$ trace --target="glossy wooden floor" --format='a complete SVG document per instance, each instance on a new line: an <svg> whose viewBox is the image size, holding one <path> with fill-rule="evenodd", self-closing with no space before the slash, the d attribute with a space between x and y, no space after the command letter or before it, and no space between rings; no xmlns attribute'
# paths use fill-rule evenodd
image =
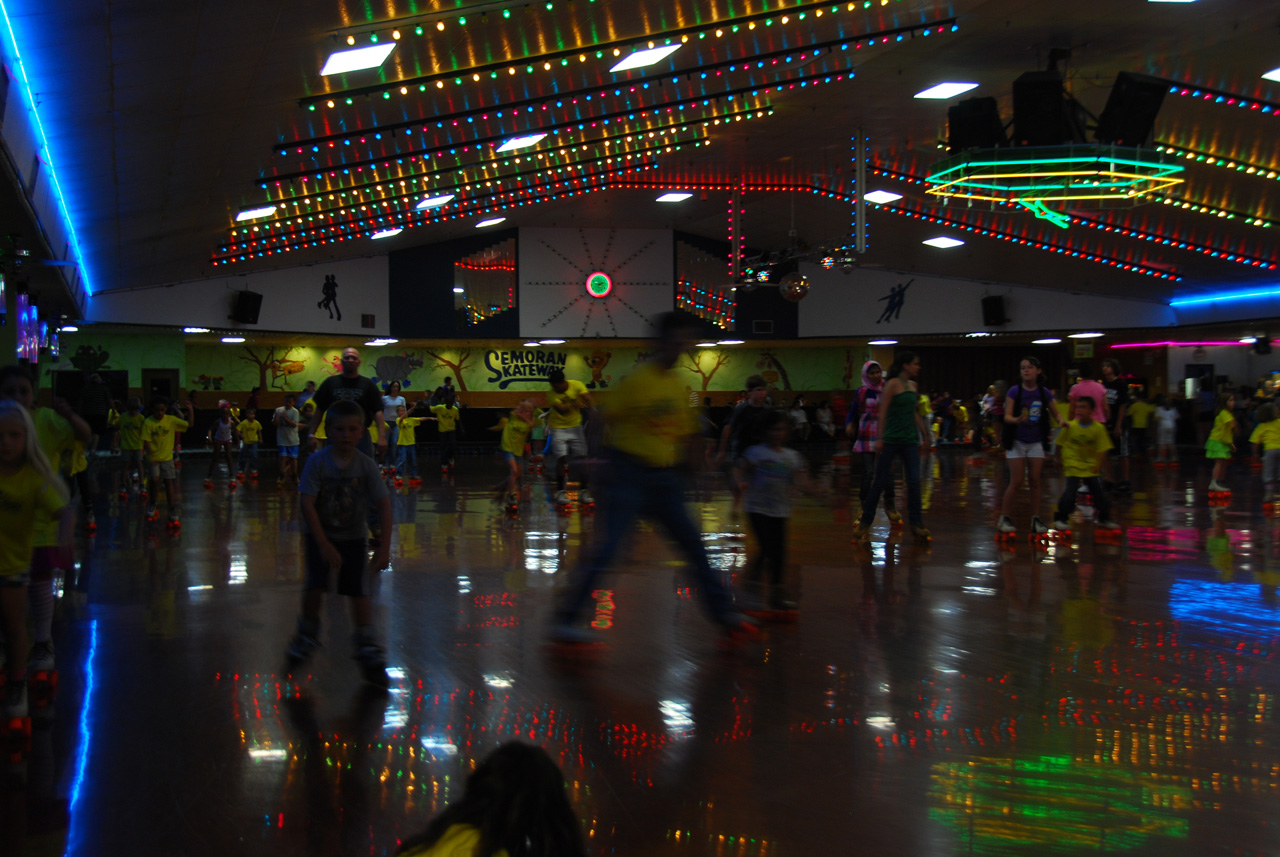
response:
<svg viewBox="0 0 1280 857"><path fill-rule="evenodd" d="M1128 535L1124 545L1095 545L1085 525L1070 545L1000 552L990 535L999 469L953 450L929 460L925 493L932 546L884 540L883 515L870 553L852 549L849 475L814 462L832 497L801 502L794 520L792 566L802 611L798 624L768 628L763 642L726 654L686 588L675 555L661 536L645 528L599 596L594 620L611 645L595 658L565 663L540 643L554 597L592 529L592 518L555 516L540 487L518 521L505 517L487 492L501 468L491 457L463 457L453 480L430 474L422 490L396 494L393 570L382 576L378 612L389 639L394 687L386 697L364 691L349 655L349 622L337 598L326 604L324 643L292 703L280 665L300 599L297 496L261 485L202 491L203 463L185 471L185 525L177 537L143 523L138 504L119 501L106 474L97 483L98 530L61 595L56 633L62 682L53 720L40 726L26 768L9 773L1 833L10 853L96 855L384 855L455 797L474 762L504 740L541 744L561 763L594 854L627 855L1192 855L1280 854L1280 751L1276 704L1280 691L1280 521L1263 518L1258 475L1240 464L1229 479L1238 491L1224 515L1213 519L1205 498L1208 471L1199 456L1174 470L1135 470L1136 494L1117 509ZM744 543L729 538L724 487L710 482L691 500L716 566L736 576L744 565Z"/></svg>

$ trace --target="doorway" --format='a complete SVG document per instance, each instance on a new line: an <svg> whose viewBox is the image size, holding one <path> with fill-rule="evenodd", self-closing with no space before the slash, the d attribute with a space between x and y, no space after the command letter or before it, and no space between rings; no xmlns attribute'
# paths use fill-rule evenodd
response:
<svg viewBox="0 0 1280 857"><path fill-rule="evenodd" d="M175 369L141 369L141 392L144 405L156 397L161 397L169 401L173 401L178 397L179 387L179 372Z"/></svg>

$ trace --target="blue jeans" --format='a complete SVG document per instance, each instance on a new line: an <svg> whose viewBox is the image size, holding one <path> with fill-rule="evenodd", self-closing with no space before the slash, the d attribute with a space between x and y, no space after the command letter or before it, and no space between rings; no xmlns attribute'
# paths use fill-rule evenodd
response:
<svg viewBox="0 0 1280 857"><path fill-rule="evenodd" d="M868 498L863 505L861 525L868 528L874 519L876 508L881 496L892 482L893 476L893 458L899 455L903 460L907 485L909 522L914 526L923 526L920 475L919 446L916 442L902 443L884 441L881 452L877 455L875 480Z"/></svg>
<svg viewBox="0 0 1280 857"><path fill-rule="evenodd" d="M416 445L410 444L398 445L395 449L395 458L394 465L399 473L406 473L412 476L417 476L417 464Z"/></svg>
<svg viewBox="0 0 1280 857"><path fill-rule="evenodd" d="M573 623L591 600L599 578L608 568L636 519L644 515L662 525L677 544L688 561L694 584L700 589L704 607L714 621L727 624L735 612L726 586L720 575L711 568L699 529L690 517L685 504L683 475L674 468L649 467L624 454L608 450L607 481L600 499L603 527L597 527L595 542L576 569L558 617L560 622Z"/></svg>
<svg viewBox="0 0 1280 857"><path fill-rule="evenodd" d="M256 463L258 447L258 442L249 443L242 443L239 454L237 467L240 471L244 472L246 460L252 464Z"/></svg>
<svg viewBox="0 0 1280 857"><path fill-rule="evenodd" d="M393 420L386 421L387 439L388 448L390 455L395 456L399 434L399 425Z"/></svg>

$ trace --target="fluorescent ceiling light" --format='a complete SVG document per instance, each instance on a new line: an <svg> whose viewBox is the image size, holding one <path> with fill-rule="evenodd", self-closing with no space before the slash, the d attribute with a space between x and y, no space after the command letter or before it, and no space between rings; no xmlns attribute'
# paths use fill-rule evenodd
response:
<svg viewBox="0 0 1280 857"><path fill-rule="evenodd" d="M979 332L972 332L965 334L965 338L976 338L989 337L995 335L990 332L981 331Z"/></svg>
<svg viewBox="0 0 1280 857"><path fill-rule="evenodd" d="M1059 338L1043 338L1041 339L1033 340L1033 344L1059 344L1062 340Z"/></svg>
<svg viewBox="0 0 1280 857"><path fill-rule="evenodd" d="M1196 0L1148 0L1148 2L1165 3L1187 3L1196 2Z"/></svg>
<svg viewBox="0 0 1280 857"><path fill-rule="evenodd" d="M364 343L367 346L371 346L375 347L393 344L397 343L400 340L393 338L375 338Z"/></svg>
<svg viewBox="0 0 1280 857"><path fill-rule="evenodd" d="M869 202L879 204L887 203L899 199L904 195L882 190L876 190L863 195L863 199Z"/></svg>
<svg viewBox="0 0 1280 857"><path fill-rule="evenodd" d="M1239 339L1240 344L1253 344L1257 342L1257 337L1250 336ZM65 327L64 330L68 330Z"/></svg>
<svg viewBox="0 0 1280 857"><path fill-rule="evenodd" d="M513 138L512 138L503 143L496 151L501 152L509 151L534 145L549 135L546 133L537 133Z"/></svg>
<svg viewBox="0 0 1280 857"><path fill-rule="evenodd" d="M360 48L337 51L330 55L321 71L322 75L342 74L348 72L379 67L395 48L395 42L391 41Z"/></svg>
<svg viewBox="0 0 1280 857"><path fill-rule="evenodd" d="M888 339L884 339L869 341L867 345L878 346L894 345L898 343L898 340Z"/></svg>
<svg viewBox="0 0 1280 857"><path fill-rule="evenodd" d="M427 198L418 203L416 207L419 210L441 206L455 198L455 194L446 194Z"/></svg>
<svg viewBox="0 0 1280 857"><path fill-rule="evenodd" d="M403 227L394 227L382 230L373 233L370 237L373 239L380 239L392 237L399 234L403 231Z"/></svg>
<svg viewBox="0 0 1280 857"><path fill-rule="evenodd" d="M976 88L979 84L970 82L944 82L916 93L914 97L918 99L947 99Z"/></svg>
<svg viewBox="0 0 1280 857"><path fill-rule="evenodd" d="M1081 332L1083 333L1069 334L1067 338L1078 339L1093 338L1102 337L1104 334L1100 332Z"/></svg>
<svg viewBox="0 0 1280 857"><path fill-rule="evenodd" d="M242 343L246 341L244 337L232 336L226 336L221 338L221 342L226 343Z"/></svg>
<svg viewBox="0 0 1280 857"><path fill-rule="evenodd" d="M523 347L537 347L541 345L541 343L537 341L530 341L523 343Z"/></svg>
<svg viewBox="0 0 1280 857"><path fill-rule="evenodd" d="M453 292L456 294L461 294L465 292L465 287L453 287Z"/></svg>
<svg viewBox="0 0 1280 857"><path fill-rule="evenodd" d="M201 327L184 327L182 332L191 334L198 333L205 333L210 332L210 329Z"/></svg>
<svg viewBox="0 0 1280 857"><path fill-rule="evenodd" d="M722 346L727 346L744 344L746 342L743 340L727 339L729 340L721 340L718 344Z"/></svg>
<svg viewBox="0 0 1280 857"><path fill-rule="evenodd" d="M619 72L648 66L656 63L673 53L680 48L681 44L676 44L636 51L624 58L610 69L611 73Z"/></svg>
<svg viewBox="0 0 1280 857"><path fill-rule="evenodd" d="M506 217L499 217L484 220L476 224L476 228L481 228L498 224L505 221Z"/></svg>
<svg viewBox="0 0 1280 857"><path fill-rule="evenodd" d="M945 249L952 248L963 245L964 241L944 236L937 237L925 240L922 243L933 247Z"/></svg>
<svg viewBox="0 0 1280 857"><path fill-rule="evenodd" d="M1280 66L1263 74L1261 78L1268 80L1280 82Z"/></svg>
<svg viewBox="0 0 1280 857"><path fill-rule="evenodd" d="M270 215L276 211L277 207L275 204L264 207L244 210L238 213L235 218L237 222L261 218Z"/></svg>
<svg viewBox="0 0 1280 857"><path fill-rule="evenodd" d="M703 348L712 347L716 347L719 343L712 341L707 341L705 342L700 342L696 344L696 347Z"/></svg>
<svg viewBox="0 0 1280 857"><path fill-rule="evenodd" d="M567 341L563 339L544 339L539 341L541 345L554 345L563 344Z"/></svg>
<svg viewBox="0 0 1280 857"><path fill-rule="evenodd" d="M661 202L677 202L686 200L692 197L693 193L683 192L671 192L659 196L656 201Z"/></svg>
<svg viewBox="0 0 1280 857"><path fill-rule="evenodd" d="M67 325L60 328L60 333L72 333L79 332L79 328L74 325Z"/></svg>

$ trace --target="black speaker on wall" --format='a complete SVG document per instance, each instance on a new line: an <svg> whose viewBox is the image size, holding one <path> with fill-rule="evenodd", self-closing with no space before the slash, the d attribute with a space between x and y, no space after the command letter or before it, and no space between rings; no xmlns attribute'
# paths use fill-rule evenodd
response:
<svg viewBox="0 0 1280 857"><path fill-rule="evenodd" d="M996 326L1005 324L1008 320L1005 316L1004 296L984 296L981 301L982 307L983 325L988 326Z"/></svg>
<svg viewBox="0 0 1280 857"><path fill-rule="evenodd" d="M1271 340L1268 336L1260 335L1256 337L1253 346L1254 352L1259 355L1266 355L1271 353Z"/></svg>
<svg viewBox="0 0 1280 857"><path fill-rule="evenodd" d="M231 320L244 324L258 324L263 295L248 291L241 291L236 293L236 297L232 309Z"/></svg>

